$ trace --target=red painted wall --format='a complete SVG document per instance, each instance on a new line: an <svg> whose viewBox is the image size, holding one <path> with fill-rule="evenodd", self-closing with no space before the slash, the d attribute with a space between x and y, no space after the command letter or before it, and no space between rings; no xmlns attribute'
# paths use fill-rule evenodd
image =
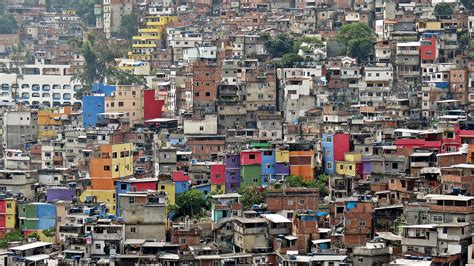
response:
<svg viewBox="0 0 474 266"><path fill-rule="evenodd" d="M334 148L334 160L337 161L344 161L344 157L345 153L350 151L350 135L348 134L334 134L334 138L333 142Z"/></svg>
<svg viewBox="0 0 474 266"><path fill-rule="evenodd" d="M225 184L225 165L223 164L215 164L211 165L211 184ZM217 175L220 175L220 178L217 178Z"/></svg>
<svg viewBox="0 0 474 266"><path fill-rule="evenodd" d="M150 182L137 182L131 183L132 188L133 187L137 187L136 188L137 193L138 191L155 190L156 192L157 188L157 185L158 181L154 181Z"/></svg>
<svg viewBox="0 0 474 266"><path fill-rule="evenodd" d="M240 156L241 165L255 165L257 164L261 165L262 161L262 155L261 151L241 151ZM251 156L253 155L255 156L253 160L249 157Z"/></svg>
<svg viewBox="0 0 474 266"><path fill-rule="evenodd" d="M157 118L161 118L162 116L162 109L164 104L164 100L157 100L155 96L155 90L151 89L152 90L145 90L144 93L144 119L147 120Z"/></svg>
<svg viewBox="0 0 474 266"><path fill-rule="evenodd" d="M437 44L437 40L435 36L431 36L430 38L423 38L421 42L422 43L420 47L420 58L423 60L435 60L437 57L437 48L436 50ZM422 45L426 42L431 42L431 45Z"/></svg>

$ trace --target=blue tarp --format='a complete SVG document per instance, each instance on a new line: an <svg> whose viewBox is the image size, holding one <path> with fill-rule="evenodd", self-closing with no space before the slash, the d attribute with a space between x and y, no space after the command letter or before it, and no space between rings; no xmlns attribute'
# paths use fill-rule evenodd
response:
<svg viewBox="0 0 474 266"><path fill-rule="evenodd" d="M328 215L328 213L327 212L317 211L316 216L318 216L319 217Z"/></svg>

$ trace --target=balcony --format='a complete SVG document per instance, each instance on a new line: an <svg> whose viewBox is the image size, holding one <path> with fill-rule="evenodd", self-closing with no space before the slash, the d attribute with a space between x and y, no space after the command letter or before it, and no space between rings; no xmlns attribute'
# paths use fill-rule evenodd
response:
<svg viewBox="0 0 474 266"><path fill-rule="evenodd" d="M93 239L98 240L122 240L123 236L122 233L110 233L104 232L106 233L94 233L93 235Z"/></svg>

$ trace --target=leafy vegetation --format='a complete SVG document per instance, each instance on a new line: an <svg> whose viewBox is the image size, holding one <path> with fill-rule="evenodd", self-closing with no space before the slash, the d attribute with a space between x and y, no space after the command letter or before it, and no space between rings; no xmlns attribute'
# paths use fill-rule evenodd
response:
<svg viewBox="0 0 474 266"><path fill-rule="evenodd" d="M23 239L23 235L19 229L17 229L15 230L10 232L3 236L0 240L0 248L6 248L9 242L21 241Z"/></svg>
<svg viewBox="0 0 474 266"><path fill-rule="evenodd" d="M453 12L453 7L451 4L447 3L439 3L435 6L435 10L434 11L436 16L439 17L448 17L452 16Z"/></svg>
<svg viewBox="0 0 474 266"><path fill-rule="evenodd" d="M17 22L13 16L13 15L10 14L4 11L4 9L0 9L0 34L10 34L18 32L19 27L18 26Z"/></svg>
<svg viewBox="0 0 474 266"><path fill-rule="evenodd" d="M44 236L49 237L55 237L56 235L56 229L55 227L51 227L51 228L43 230L42 232Z"/></svg>
<svg viewBox="0 0 474 266"><path fill-rule="evenodd" d="M376 35L374 31L367 24L361 23L351 23L343 26L338 30L336 36L336 40L346 46L346 52L348 55L358 59L361 63L362 62L366 61L368 57L372 52L373 48L373 43L376 39Z"/></svg>
<svg viewBox="0 0 474 266"><path fill-rule="evenodd" d="M119 27L118 37L129 40L130 39L134 36L138 34L138 29L140 25L140 19L137 13L129 13L131 14L124 15L121 20L120 29Z"/></svg>
<svg viewBox="0 0 474 266"><path fill-rule="evenodd" d="M87 40L85 41L74 39L70 40L70 42L83 56L85 61L84 70L80 73L75 75L74 79L81 82L83 85L83 90L79 96L90 94L93 84L106 82L110 84L130 85L134 84L141 85L145 84L145 79L123 71L114 66L115 64L115 58L120 58L125 56L127 50L127 46L122 45L118 42L114 40L108 39L103 35L93 35L89 34Z"/></svg>
<svg viewBox="0 0 474 266"><path fill-rule="evenodd" d="M210 205L203 192L195 189L189 190L177 196L175 205L170 206L170 211L174 213L174 217L176 218L189 216L190 217L197 216L203 212L203 210L206 210L210 208Z"/></svg>
<svg viewBox="0 0 474 266"><path fill-rule="evenodd" d="M286 54L294 52L294 40L288 34L284 33L282 33L272 37L268 33L264 33L260 35L260 37L264 43L265 47L265 48L272 58L279 58Z"/></svg>
<svg viewBox="0 0 474 266"><path fill-rule="evenodd" d="M95 4L103 3L101 0L73 0L75 1L67 0L46 0L46 7L48 11L54 11L54 10L58 11L70 9L75 10L77 15L88 25L95 25L96 19L94 12L94 8Z"/></svg>
<svg viewBox="0 0 474 266"><path fill-rule="evenodd" d="M242 204L244 209L248 209L252 207L253 205L260 204L265 202L266 192L265 190L260 188L254 187L241 187L238 191L238 192L241 196L240 201Z"/></svg>
<svg viewBox="0 0 474 266"><path fill-rule="evenodd" d="M328 187L329 181L329 176L328 176L324 174L319 176L318 177L318 178L314 180L305 180L300 176L293 176L293 175L286 178L286 184L291 187L300 187L313 188L317 188L320 194L320 197L324 197L328 195L329 195Z"/></svg>

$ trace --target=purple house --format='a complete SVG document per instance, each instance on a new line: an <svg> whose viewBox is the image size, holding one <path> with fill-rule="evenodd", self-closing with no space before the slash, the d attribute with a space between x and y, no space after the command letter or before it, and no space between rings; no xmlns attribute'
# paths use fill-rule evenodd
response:
<svg viewBox="0 0 474 266"><path fill-rule="evenodd" d="M290 174L290 169L289 164L285 162L286 163L275 163L275 171L276 181L283 180Z"/></svg>
<svg viewBox="0 0 474 266"><path fill-rule="evenodd" d="M371 156L364 156L362 157L363 171L363 180L367 180L367 177L371 174L372 170L371 160Z"/></svg>
<svg viewBox="0 0 474 266"><path fill-rule="evenodd" d="M56 187L52 188L47 188L46 199L49 203L50 202L57 200L70 201L72 201L75 196L76 198L76 189L74 188L59 187Z"/></svg>
<svg viewBox="0 0 474 266"><path fill-rule="evenodd" d="M225 183L226 193L232 193L237 192L240 186L240 154L227 154L225 160Z"/></svg>

